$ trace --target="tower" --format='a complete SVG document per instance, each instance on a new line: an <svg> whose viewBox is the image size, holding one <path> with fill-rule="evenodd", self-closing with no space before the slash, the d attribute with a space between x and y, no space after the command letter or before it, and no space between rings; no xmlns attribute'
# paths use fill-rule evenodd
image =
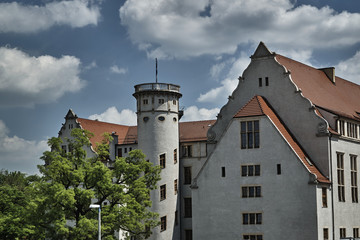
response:
<svg viewBox="0 0 360 240"><path fill-rule="evenodd" d="M137 101L138 148L142 150L147 157L147 159L155 165L161 165L161 179L158 183L158 188L152 191L150 195L152 203L151 211L159 213L161 225L155 228L150 238L160 240L180 239L179 208L180 204L178 191L179 179L179 98L183 95L179 92L180 87L176 85L164 83L148 83L146 84L140 84L135 86L135 92L133 95Z"/></svg>

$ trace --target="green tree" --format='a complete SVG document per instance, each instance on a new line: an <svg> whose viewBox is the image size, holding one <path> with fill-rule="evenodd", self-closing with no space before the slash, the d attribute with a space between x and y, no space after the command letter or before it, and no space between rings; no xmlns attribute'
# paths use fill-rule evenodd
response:
<svg viewBox="0 0 360 240"><path fill-rule="evenodd" d="M52 138L47 142L53 151L44 152L42 158L46 163L38 167L43 176L41 180L37 182L36 189L42 194L34 200L35 209L32 215L37 226L35 236L40 237L45 237L53 239L96 239L97 234L97 210L88 208L91 203L101 204L102 217L102 239L114 239L114 232L121 229L140 239L150 235L150 229L159 224L157 214L149 211L150 203L149 192L156 187L156 183L160 179L159 175L160 169L145 160L145 155L139 150L134 150L129 153L129 157L116 159L111 168L106 167L103 163L109 160L109 143L112 139L110 135L106 134L102 143L97 146L97 156L93 158L87 158L84 146L90 146L89 138L93 135L85 130L74 129L71 134L72 138L67 140L71 152L66 152L60 148L62 143L61 138Z"/></svg>
<svg viewBox="0 0 360 240"><path fill-rule="evenodd" d="M19 172L9 172L6 170L1 170L0 173L0 239L18 239L32 235L35 231L35 226L31 220L31 210L33 206L32 202L36 195L36 192L33 186L32 182L38 180L38 176L27 176L23 173Z"/></svg>

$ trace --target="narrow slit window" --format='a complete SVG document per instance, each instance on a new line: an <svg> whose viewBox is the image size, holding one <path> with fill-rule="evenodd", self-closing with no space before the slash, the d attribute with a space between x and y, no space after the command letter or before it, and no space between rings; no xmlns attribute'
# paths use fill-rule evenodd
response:
<svg viewBox="0 0 360 240"><path fill-rule="evenodd" d="M262 78L257 79L259 80L259 87L262 87Z"/></svg>
<svg viewBox="0 0 360 240"><path fill-rule="evenodd" d="M267 76L265 79L265 85L268 86L269 86L269 78Z"/></svg>
<svg viewBox="0 0 360 240"><path fill-rule="evenodd" d="M222 176L223 177L225 177L225 167L223 167L221 168Z"/></svg>
<svg viewBox="0 0 360 240"><path fill-rule="evenodd" d="M277 175L281 175L281 164L277 164Z"/></svg>

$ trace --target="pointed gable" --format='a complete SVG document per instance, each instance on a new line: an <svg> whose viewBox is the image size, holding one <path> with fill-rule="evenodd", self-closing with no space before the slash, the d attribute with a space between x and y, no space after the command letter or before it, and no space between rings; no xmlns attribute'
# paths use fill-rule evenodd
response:
<svg viewBox="0 0 360 240"><path fill-rule="evenodd" d="M243 117L258 116L264 115L264 113L261 106L258 98L260 97L258 96L254 96L251 100L234 115L235 118Z"/></svg>
<svg viewBox="0 0 360 240"><path fill-rule="evenodd" d="M317 168L311 161L310 159L303 150L300 145L292 135L274 111L267 102L262 96L254 96L245 106L241 108L237 114L233 117L235 118L266 115L270 120L275 127L294 152L305 167L310 173L314 174L319 182L329 183L329 181Z"/></svg>
<svg viewBox="0 0 360 240"><path fill-rule="evenodd" d="M270 51L263 42L260 42L256 50L252 56L250 57L253 59L255 58L259 58L271 56L273 55L273 52Z"/></svg>
<svg viewBox="0 0 360 240"><path fill-rule="evenodd" d="M69 109L67 115L66 113L65 119L74 119L78 118L76 114L74 113L72 109Z"/></svg>

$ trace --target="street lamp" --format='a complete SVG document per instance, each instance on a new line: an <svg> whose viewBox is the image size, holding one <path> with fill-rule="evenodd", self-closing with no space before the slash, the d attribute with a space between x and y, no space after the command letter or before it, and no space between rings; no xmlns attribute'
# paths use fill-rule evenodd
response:
<svg viewBox="0 0 360 240"><path fill-rule="evenodd" d="M101 205L97 204L92 204L88 207L92 208L96 208L100 209L98 211L98 240L101 240Z"/></svg>

